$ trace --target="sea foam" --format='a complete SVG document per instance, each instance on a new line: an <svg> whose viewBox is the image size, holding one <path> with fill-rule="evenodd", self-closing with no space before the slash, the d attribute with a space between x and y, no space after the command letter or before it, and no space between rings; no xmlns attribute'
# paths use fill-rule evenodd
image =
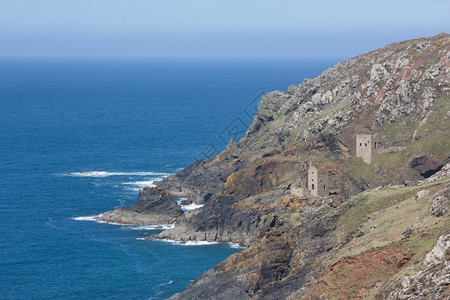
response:
<svg viewBox="0 0 450 300"><path fill-rule="evenodd" d="M158 239L158 241L167 242L175 245L190 246L198 246L211 245L215 245L220 243L218 242L198 241L189 241L183 242L185 241L179 241L168 239Z"/></svg>
<svg viewBox="0 0 450 300"><path fill-rule="evenodd" d="M74 220L81 221L93 221L99 223L105 223L115 225L124 225L119 223L109 222L96 219L100 217L104 214L98 214L100 215L88 216L83 216L71 218Z"/></svg>
<svg viewBox="0 0 450 300"><path fill-rule="evenodd" d="M71 218L74 220L81 221L95 221L97 222L96 218L101 216L103 215L95 215L93 216L83 216Z"/></svg>
<svg viewBox="0 0 450 300"><path fill-rule="evenodd" d="M181 202L188 199L189 198L178 198L177 202L180 207L181 207L184 212L192 210L198 209L204 206L203 204L199 205L200 204L194 204L194 203L186 205L182 205Z"/></svg>
<svg viewBox="0 0 450 300"><path fill-rule="evenodd" d="M139 225L125 224L114 222L110 222L99 220L97 218L102 216L102 214L99 215L87 216L74 217L73 220L82 221L94 221L98 223L108 224L115 225L119 225L126 229L137 230L160 230L173 229L175 228L175 224L168 224L146 225Z"/></svg>
<svg viewBox="0 0 450 300"><path fill-rule="evenodd" d="M135 230L160 230L173 229L175 228L175 224L162 224L160 225L141 225L137 226L133 225L130 226L130 229Z"/></svg>
<svg viewBox="0 0 450 300"><path fill-rule="evenodd" d="M230 248L241 249L247 249L244 247L239 245L238 243L228 242L228 246L229 244Z"/></svg>
<svg viewBox="0 0 450 300"><path fill-rule="evenodd" d="M64 175L68 176L87 177L100 177L119 176L167 176L171 175L170 173L156 172L117 172L97 171L84 171L80 172L76 172L66 173Z"/></svg>
<svg viewBox="0 0 450 300"><path fill-rule="evenodd" d="M186 211L198 209L204 206L205 205L190 204L188 205L180 205L183 211Z"/></svg>
<svg viewBox="0 0 450 300"><path fill-rule="evenodd" d="M208 245L227 244L230 248L241 249L246 249L246 248L241 246L237 243L230 242L224 243L218 242L198 241L189 241L183 242L185 241L179 241L168 239L157 239L160 241L167 242L175 245L190 246L203 246Z"/></svg>
<svg viewBox="0 0 450 300"><path fill-rule="evenodd" d="M128 185L132 185L140 187L156 187L155 182L159 180L147 180L149 181L145 181L127 182L126 182L122 184Z"/></svg>

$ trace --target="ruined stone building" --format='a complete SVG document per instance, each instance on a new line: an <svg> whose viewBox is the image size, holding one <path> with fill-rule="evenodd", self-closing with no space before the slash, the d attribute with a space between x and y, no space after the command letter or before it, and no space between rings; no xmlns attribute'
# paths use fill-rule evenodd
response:
<svg viewBox="0 0 450 300"><path fill-rule="evenodd" d="M361 157L365 163L369 164L371 163L375 148L375 145L373 141L372 135L368 134L357 134L356 137L356 155L357 157Z"/></svg>
<svg viewBox="0 0 450 300"><path fill-rule="evenodd" d="M310 192L312 196L328 196L329 194L329 177L328 170L324 169L317 169L310 161L310 164L308 172L308 189Z"/></svg>

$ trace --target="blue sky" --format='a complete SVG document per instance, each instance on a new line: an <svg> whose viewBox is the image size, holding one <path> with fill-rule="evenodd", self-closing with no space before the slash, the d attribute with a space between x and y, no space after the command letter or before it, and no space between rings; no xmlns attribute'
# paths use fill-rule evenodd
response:
<svg viewBox="0 0 450 300"><path fill-rule="evenodd" d="M418 37L435 35L442 32L450 33L450 0L411 1L376 1L354 0L335 1L245 0L238 1L232 0L70 0L0 0L0 56L38 56L175 57L348 57L384 46L389 43Z"/></svg>

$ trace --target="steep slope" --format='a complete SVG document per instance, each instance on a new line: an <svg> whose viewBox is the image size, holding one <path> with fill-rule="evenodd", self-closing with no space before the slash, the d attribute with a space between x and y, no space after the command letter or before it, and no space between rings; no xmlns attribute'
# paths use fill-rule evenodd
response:
<svg viewBox="0 0 450 300"><path fill-rule="evenodd" d="M289 87L287 93L276 91L263 96L253 123L240 143L230 142L226 150L211 159L199 161L177 174L159 182L157 188L173 196L187 197L196 204L205 204L201 209L182 214L176 221L176 228L164 231L157 238L185 240L232 241L247 246L246 250L234 255L204 274L174 299L238 299L257 298L261 299L336 298L382 298L409 294L401 276L417 272L419 264L425 279L433 268L423 262L426 253L432 249L439 237L449 233L448 203L450 148L450 35L441 34L434 37L401 42L359 56L338 64L317 77ZM299 190L307 187L308 161L329 172L331 195L323 197L302 196ZM356 155L356 134L371 134L376 145L369 164ZM439 298L446 293L447 276L443 282L444 288L430 289L430 294ZM448 263L448 254L441 258L444 274ZM409 280L415 285L419 278Z"/></svg>
<svg viewBox="0 0 450 300"><path fill-rule="evenodd" d="M326 71L318 77L289 88L288 93L272 92L262 98L257 116L241 143L231 143L224 152L209 160L200 161L183 171L159 183L158 187L175 194L189 197L196 203L206 203L203 209L209 211L216 201L211 195L225 194L232 198L226 201L231 205L238 201L248 202L263 201L257 209L241 205L234 205L233 214L252 223L258 223L261 217L277 210L270 206L274 199L289 193L290 187L306 187L307 161L331 164L336 171L331 180L331 186L341 192L341 199L335 199L338 204L359 192L379 186L413 181L432 174L447 162L449 144L448 99L450 91L448 87L450 62L449 36L444 34L431 38L403 42L353 58ZM355 157L355 137L356 133L370 133L376 137L377 153L369 165ZM190 239L204 238L201 222L189 214L175 231L163 233L167 237ZM237 220L228 217L229 211L222 218L216 217L222 213L214 208L216 219L222 219L221 224L211 224L206 228L217 227L217 232L207 233L207 240L224 240L237 239L232 235L226 234L222 227L234 228ZM236 241L247 245L250 237ZM242 201L249 197L262 199ZM241 228L246 232L248 223Z"/></svg>

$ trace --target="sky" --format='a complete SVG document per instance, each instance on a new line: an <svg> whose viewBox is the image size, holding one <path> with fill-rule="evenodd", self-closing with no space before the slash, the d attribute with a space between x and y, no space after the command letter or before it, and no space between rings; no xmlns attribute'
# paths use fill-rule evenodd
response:
<svg viewBox="0 0 450 300"><path fill-rule="evenodd" d="M63 57L349 57L399 41L442 33L450 33L450 0L373 1L359 0L326 1L260 0L44 0L0 0L0 56Z"/></svg>

